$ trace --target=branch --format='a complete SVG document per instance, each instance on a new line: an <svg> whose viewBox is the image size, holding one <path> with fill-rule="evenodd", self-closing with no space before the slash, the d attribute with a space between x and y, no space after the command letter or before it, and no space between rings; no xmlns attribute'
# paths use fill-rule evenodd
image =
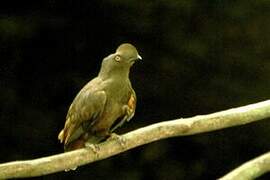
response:
<svg viewBox="0 0 270 180"><path fill-rule="evenodd" d="M242 125L270 117L270 100L262 102L219 112L207 115L196 116L191 118L179 119L157 123L125 134L120 137L124 143L119 143L119 139L112 139L96 145L96 152L89 148L85 148L65 153L31 160L21 161L17 161L0 164L0 179L20 177L31 177L49 174L84 165L96 161L104 159L128 150L151 142L170 137L192 135L204 132L207 132L234 126Z"/></svg>
<svg viewBox="0 0 270 180"><path fill-rule="evenodd" d="M230 172L218 180L230 180L234 179L237 180L241 180L254 179L260 176L269 171L270 171L270 152L268 152L256 158L245 163L239 167Z"/></svg>

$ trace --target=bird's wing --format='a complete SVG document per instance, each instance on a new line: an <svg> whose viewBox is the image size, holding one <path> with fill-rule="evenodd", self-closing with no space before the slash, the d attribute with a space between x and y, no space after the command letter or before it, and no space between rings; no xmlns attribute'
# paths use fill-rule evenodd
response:
<svg viewBox="0 0 270 180"><path fill-rule="evenodd" d="M75 140L81 136L84 132L84 126L91 126L95 121L95 120L98 116L98 115L102 113L106 102L106 95L105 91L101 90L93 90L93 88L88 88L87 87L83 88L75 98L69 109L68 114L67 112L66 122L63 130L59 133L58 138L62 143L63 141L65 145Z"/></svg>
<svg viewBox="0 0 270 180"><path fill-rule="evenodd" d="M124 123L129 121L130 120L131 120L135 113L137 99L135 91L132 88L127 104L123 106L124 113L122 117L121 117L119 121L118 121L111 127L110 132L116 131L115 130L119 127L121 127Z"/></svg>

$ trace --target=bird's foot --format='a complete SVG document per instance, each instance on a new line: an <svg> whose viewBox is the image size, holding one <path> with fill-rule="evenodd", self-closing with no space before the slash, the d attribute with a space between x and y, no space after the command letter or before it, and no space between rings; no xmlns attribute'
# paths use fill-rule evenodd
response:
<svg viewBox="0 0 270 180"><path fill-rule="evenodd" d="M98 153L100 149L98 145L97 144L93 144L89 142L86 142L85 145L86 148L90 148L97 157L98 158L99 157L99 153Z"/></svg>
<svg viewBox="0 0 270 180"><path fill-rule="evenodd" d="M119 143L123 150L124 149L126 148L126 142L125 138L124 138L121 136L115 133L111 133L109 138L107 140L111 141L109 140L115 140Z"/></svg>

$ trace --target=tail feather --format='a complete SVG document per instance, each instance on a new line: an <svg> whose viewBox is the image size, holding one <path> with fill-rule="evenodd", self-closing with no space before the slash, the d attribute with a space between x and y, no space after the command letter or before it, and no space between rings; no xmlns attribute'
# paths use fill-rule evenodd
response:
<svg viewBox="0 0 270 180"><path fill-rule="evenodd" d="M64 145L64 148L65 152L74 150L86 147L86 143L89 144L97 144L104 140L104 137L93 136L89 136L88 133L85 133L82 135L77 139L69 143Z"/></svg>
<svg viewBox="0 0 270 180"><path fill-rule="evenodd" d="M74 150L82 148L86 147L85 146L85 142L86 142L84 138L80 138L74 141L64 145L64 150L65 152Z"/></svg>
<svg viewBox="0 0 270 180"><path fill-rule="evenodd" d="M73 140L71 136L73 136L74 132L76 129L75 125L71 124L70 125L66 125L63 130L62 129L58 136L58 140L59 139L61 143L67 144L71 141L73 141Z"/></svg>
<svg viewBox="0 0 270 180"><path fill-rule="evenodd" d="M83 148L85 147L85 143L90 144L97 144L107 138L98 136L92 135L90 135L86 132L85 132L81 126L77 128L76 128L72 125L68 125L70 126L65 126L65 128L59 133L58 138L62 144L63 142L64 144L64 151L71 151L77 149Z"/></svg>

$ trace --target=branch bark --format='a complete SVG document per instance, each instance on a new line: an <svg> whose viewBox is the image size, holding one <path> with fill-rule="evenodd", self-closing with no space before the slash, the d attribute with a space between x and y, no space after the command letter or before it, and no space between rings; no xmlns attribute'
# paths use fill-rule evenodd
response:
<svg viewBox="0 0 270 180"><path fill-rule="evenodd" d="M125 134L120 137L122 143L120 143L119 139L112 139L96 145L96 152L91 148L85 148L65 153L31 160L17 161L0 164L0 179L24 177L31 177L49 174L84 165L96 161L101 160L120 153L136 147L162 139L171 137L192 135L226 128L245 124L264 119L270 117L270 100L266 101L241 107L206 115L201 115L190 118L180 119L162 122L147 126Z"/></svg>
<svg viewBox="0 0 270 180"><path fill-rule="evenodd" d="M270 171L270 152L268 152L256 158L245 163L239 167L230 172L218 180L247 180L254 179L260 176L265 173Z"/></svg>

